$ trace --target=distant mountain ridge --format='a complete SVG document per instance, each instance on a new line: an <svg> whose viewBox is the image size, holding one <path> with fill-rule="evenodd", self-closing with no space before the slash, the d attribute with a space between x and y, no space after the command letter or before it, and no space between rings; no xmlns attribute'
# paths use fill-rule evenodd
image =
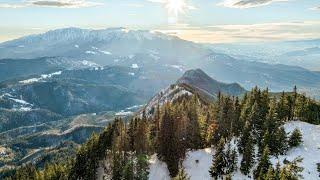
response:
<svg viewBox="0 0 320 180"><path fill-rule="evenodd" d="M57 57L72 61L87 62L92 62L102 67L106 65L111 66L124 66L130 68L139 69L142 75L141 78L146 78L152 80L158 79L163 82L162 89L172 83L183 74L184 70L200 68L205 71L211 77L227 83L237 82L247 89L257 86L264 88L268 87L272 91L291 90L295 84L300 90L314 97L319 97L320 93L316 90L320 87L320 75L309 70L295 66L258 62L253 58L241 56L230 55L226 53L219 53L204 44L199 44L162 33L150 31L136 30L131 30L123 28L115 28L96 30L72 28L54 30L41 34L29 36L6 42L0 44L0 58L20 58Z"/></svg>
<svg viewBox="0 0 320 180"><path fill-rule="evenodd" d="M5 42L0 44L0 58L34 58L48 56L46 57L58 56L78 58L92 58L94 55L94 61L103 63L102 58L113 56L127 56L144 52L141 50L149 50L155 52L161 50L161 54L169 53L178 55L179 51L184 52L178 49L173 50L172 47L180 47L191 52L193 47L193 43L180 39L174 36L170 36L162 33L144 30L130 30L123 28L112 28L99 30L95 30L75 28L67 28L63 29L52 30L42 34L32 35L24 37L14 40Z"/></svg>

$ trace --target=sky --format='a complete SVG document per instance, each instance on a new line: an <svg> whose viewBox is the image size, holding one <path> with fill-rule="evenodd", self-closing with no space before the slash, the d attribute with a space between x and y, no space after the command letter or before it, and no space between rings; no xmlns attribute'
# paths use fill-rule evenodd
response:
<svg viewBox="0 0 320 180"><path fill-rule="evenodd" d="M115 27L125 27L131 29L138 29L159 31L165 33L178 36L181 38L197 42L206 43L253 42L310 39L320 38L320 0L0 0L0 42L6 41L30 34L42 33L54 29L72 27L95 29L99 29Z"/></svg>

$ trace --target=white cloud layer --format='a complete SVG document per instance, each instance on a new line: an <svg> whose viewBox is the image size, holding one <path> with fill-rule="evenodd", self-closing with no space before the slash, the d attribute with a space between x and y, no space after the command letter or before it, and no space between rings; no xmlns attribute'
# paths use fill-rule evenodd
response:
<svg viewBox="0 0 320 180"><path fill-rule="evenodd" d="M248 42L271 41L292 40L320 38L320 21L305 21L303 22L295 22L273 23L267 23L244 25L218 25L202 27L185 26L180 26L175 28L167 29L163 29L157 30L165 33L177 36L181 38L197 42L210 43L217 43L240 42Z"/></svg>
<svg viewBox="0 0 320 180"><path fill-rule="evenodd" d="M0 3L0 8L21 8L33 6L42 7L64 8L76 8L91 7L96 6L103 5L103 3L96 2L83 0L28 0L30 1L26 1L19 3L11 4L13 3Z"/></svg>
<svg viewBox="0 0 320 180"><path fill-rule="evenodd" d="M248 8L252 8L262 6L268 5L275 2L285 2L290 0L225 0L217 4L220 6L223 6L231 8L242 8L240 9Z"/></svg>
<svg viewBox="0 0 320 180"><path fill-rule="evenodd" d="M169 1L170 0L145 0L152 3L167 4ZM186 8L188 10L198 10L198 8L192 5L187 3L188 2L185 2L186 4L184 8Z"/></svg>
<svg viewBox="0 0 320 180"><path fill-rule="evenodd" d="M312 10L320 10L320 6L315 6L317 7L309 8Z"/></svg>
<svg viewBox="0 0 320 180"><path fill-rule="evenodd" d="M17 8L21 8L26 6L22 4L13 4L5 3L1 3L0 6L0 8L15 8L13 9Z"/></svg>

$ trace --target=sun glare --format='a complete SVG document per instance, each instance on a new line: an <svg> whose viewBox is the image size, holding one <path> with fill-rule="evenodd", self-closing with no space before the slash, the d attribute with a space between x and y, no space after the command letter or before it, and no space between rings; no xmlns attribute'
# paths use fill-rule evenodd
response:
<svg viewBox="0 0 320 180"><path fill-rule="evenodd" d="M179 13L183 13L185 8L186 8L186 5L185 0L167 0L166 8L168 9L169 13L171 13L176 16L178 16Z"/></svg>

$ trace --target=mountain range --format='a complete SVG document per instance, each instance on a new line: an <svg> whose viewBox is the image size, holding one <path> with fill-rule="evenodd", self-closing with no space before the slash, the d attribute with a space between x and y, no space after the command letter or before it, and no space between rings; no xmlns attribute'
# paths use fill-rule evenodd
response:
<svg viewBox="0 0 320 180"><path fill-rule="evenodd" d="M72 28L54 30L41 34L29 36L6 42L0 44L0 58L12 59L19 59L23 58L29 61L44 57L51 57L51 62L54 59L63 60L56 69L76 66L73 64L87 64L98 66L123 66L135 69L139 69L145 79L154 80L167 81L162 85L162 89L173 82L182 75L185 70L200 68L207 72L209 76L222 81L230 83L237 82L247 89L251 89L255 85L262 87L267 87L273 91L291 90L295 84L300 90L314 97L319 95L316 90L320 85L320 74L301 67L279 64L271 64L265 62L272 62L272 57L266 55L267 60L261 61L260 57L249 56L245 56L241 53L236 54L232 53L228 54L229 51L221 51L222 48L200 44L180 39L176 37L152 31L130 30L123 28L113 28L109 29L95 30ZM14 74L18 71L12 67L9 73ZM62 65L68 61L73 62L68 65Z"/></svg>

